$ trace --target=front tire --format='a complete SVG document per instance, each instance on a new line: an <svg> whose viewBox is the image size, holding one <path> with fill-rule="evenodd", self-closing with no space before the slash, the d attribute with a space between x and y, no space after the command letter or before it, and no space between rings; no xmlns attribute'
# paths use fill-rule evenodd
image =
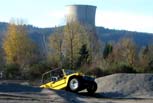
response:
<svg viewBox="0 0 153 103"><path fill-rule="evenodd" d="M90 83L88 88L87 89L87 90L89 94L94 94L97 89L97 83L95 82L91 82L93 83Z"/></svg>
<svg viewBox="0 0 153 103"><path fill-rule="evenodd" d="M78 92L78 91L80 87L80 80L77 78L73 78L69 80L68 86L68 90L72 91L73 92Z"/></svg>

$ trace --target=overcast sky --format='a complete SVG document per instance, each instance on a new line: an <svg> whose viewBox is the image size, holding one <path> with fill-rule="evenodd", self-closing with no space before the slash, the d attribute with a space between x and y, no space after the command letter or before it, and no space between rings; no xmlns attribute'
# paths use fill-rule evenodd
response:
<svg viewBox="0 0 153 103"><path fill-rule="evenodd" d="M23 19L25 20L27 24L31 24L38 27L51 27L63 25L65 24L65 6L67 5L78 4L82 4L93 5L97 6L96 19L96 26L102 26L106 28L115 29L120 29L135 31L148 32L153 33L153 0L0 0L0 22L9 22L11 18L16 18Z"/></svg>

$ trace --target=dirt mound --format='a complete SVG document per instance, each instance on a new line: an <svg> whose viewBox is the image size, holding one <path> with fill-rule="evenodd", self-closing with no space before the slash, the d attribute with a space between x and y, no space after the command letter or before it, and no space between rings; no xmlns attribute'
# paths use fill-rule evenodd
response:
<svg viewBox="0 0 153 103"><path fill-rule="evenodd" d="M99 93L103 96L105 97L118 98L153 98L153 74L127 74L121 73L123 74L114 74L112 75L99 78L96 79L97 85L98 83L98 88L97 93Z"/></svg>

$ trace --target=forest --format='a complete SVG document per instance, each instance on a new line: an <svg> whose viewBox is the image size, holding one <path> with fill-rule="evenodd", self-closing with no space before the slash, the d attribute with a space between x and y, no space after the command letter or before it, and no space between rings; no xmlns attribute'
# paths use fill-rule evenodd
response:
<svg viewBox="0 0 153 103"><path fill-rule="evenodd" d="M153 47L152 42L153 38L152 34L142 33L123 31L108 30L103 28L96 28L96 32L90 32L86 27L74 22L75 23L68 24L62 27L48 28L44 29L43 33L40 28L30 29L33 27L20 23L14 23L14 22L7 25L0 26L1 30L0 51L0 72L3 72L4 76L3 79L27 79L32 80L41 78L41 74L45 72L54 68L59 68L70 69L83 72L88 75L92 75L98 77L110 74L117 73L153 73ZM103 30L103 33L100 31Z"/></svg>

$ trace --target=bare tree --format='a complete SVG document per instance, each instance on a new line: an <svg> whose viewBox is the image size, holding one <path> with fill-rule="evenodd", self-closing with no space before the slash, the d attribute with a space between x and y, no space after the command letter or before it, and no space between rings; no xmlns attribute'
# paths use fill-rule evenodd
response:
<svg viewBox="0 0 153 103"><path fill-rule="evenodd" d="M63 30L59 28L56 28L55 32L49 37L49 44L51 55L52 57L50 58L54 58L54 60L57 64L58 66L62 67L62 65L63 59L62 61L63 57L63 51L62 47L63 43Z"/></svg>
<svg viewBox="0 0 153 103"><path fill-rule="evenodd" d="M142 72L146 72L153 71L153 51L152 53L153 49L153 46L152 45L148 45L143 48L141 50L139 54L139 61L138 59L139 63L138 66L139 64L139 70L138 71Z"/></svg>
<svg viewBox="0 0 153 103"><path fill-rule="evenodd" d="M127 63L131 66L135 65L134 64L135 59L136 55L136 47L133 41L131 40L133 39L127 38L123 38L114 46L113 51L111 56L110 54L110 57L113 63L114 62L123 62Z"/></svg>

